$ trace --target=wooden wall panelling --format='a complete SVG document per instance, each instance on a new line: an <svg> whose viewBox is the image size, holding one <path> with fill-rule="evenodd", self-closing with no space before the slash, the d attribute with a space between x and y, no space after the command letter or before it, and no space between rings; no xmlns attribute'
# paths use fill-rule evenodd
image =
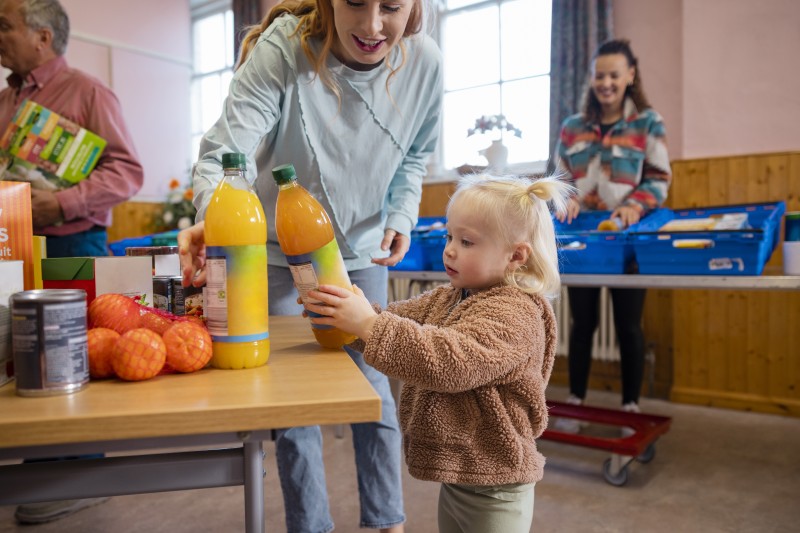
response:
<svg viewBox="0 0 800 533"><path fill-rule="evenodd" d="M718 291L675 291L673 306L675 371L671 398L676 401L780 413L800 416L800 337L797 326L800 315L800 294L796 292ZM675 177L669 202L673 208L786 200L789 211L800 209L800 153L783 153L676 162L672 165ZM774 274L782 272L782 257L777 248L765 270ZM701 320L702 328L691 325L694 320ZM680 330L691 327L691 334L687 336ZM694 309L705 307L699 314Z"/></svg>
<svg viewBox="0 0 800 533"><path fill-rule="evenodd" d="M450 197L455 190L456 186L456 182L432 182L423 184L423 189L419 212L419 216L424 217L440 217L445 216L446 211L446 207Z"/></svg>
<svg viewBox="0 0 800 533"><path fill-rule="evenodd" d="M153 218L160 210L163 204L159 203L127 201L114 207L112 215L112 224L108 231L108 241L112 242L127 238L136 237L152 234L154 231Z"/></svg>

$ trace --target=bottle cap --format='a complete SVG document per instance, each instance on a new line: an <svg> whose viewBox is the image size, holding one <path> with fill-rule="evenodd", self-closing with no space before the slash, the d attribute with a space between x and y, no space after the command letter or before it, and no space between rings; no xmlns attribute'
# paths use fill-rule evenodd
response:
<svg viewBox="0 0 800 533"><path fill-rule="evenodd" d="M245 154L241 153L227 153L222 155L222 165L224 169L233 168L246 169L246 158Z"/></svg>
<svg viewBox="0 0 800 533"><path fill-rule="evenodd" d="M279 185L284 184L296 179L296 172L294 166L291 164L286 164L278 166L272 169L272 173L274 178Z"/></svg>

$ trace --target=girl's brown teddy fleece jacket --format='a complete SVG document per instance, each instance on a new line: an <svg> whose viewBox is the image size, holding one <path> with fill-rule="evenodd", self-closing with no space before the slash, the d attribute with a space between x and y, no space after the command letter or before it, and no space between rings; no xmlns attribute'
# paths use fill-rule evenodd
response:
<svg viewBox="0 0 800 533"><path fill-rule="evenodd" d="M366 362L387 375L404 381L400 404L400 417L406 460L410 474L418 479L472 485L495 485L538 482L543 476L544 458L537 450L535 440L545 429L548 421L545 391L553 366L556 346L556 320L550 303L542 296L528 294L511 286L499 286L462 298L462 291L447 284L414 298L391 304L377 319L367 344L357 340L357 347L363 351Z"/></svg>

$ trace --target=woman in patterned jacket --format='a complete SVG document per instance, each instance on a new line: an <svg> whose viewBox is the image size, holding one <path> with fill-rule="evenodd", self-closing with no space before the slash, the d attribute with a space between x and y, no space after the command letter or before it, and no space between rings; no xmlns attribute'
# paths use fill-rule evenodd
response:
<svg viewBox="0 0 800 533"><path fill-rule="evenodd" d="M566 119L563 124L556 153L557 168L576 188L576 194L569 200L566 213L559 216L559 220L571 223L581 210L612 210L611 218L622 227L627 227L664 202L671 178L663 121L658 113L652 109L645 95L637 60L627 40L613 40L602 44L594 58L590 82L585 93L583 111ZM611 289L615 327L620 347L623 410L639 413L638 403L643 374L645 344L641 324L646 289ZM591 363L592 338L598 322L598 297L601 289L569 287L568 291L572 323L569 346L570 403L580 405L585 400ZM577 432L581 428L575 419L558 419L555 426L563 431Z"/></svg>

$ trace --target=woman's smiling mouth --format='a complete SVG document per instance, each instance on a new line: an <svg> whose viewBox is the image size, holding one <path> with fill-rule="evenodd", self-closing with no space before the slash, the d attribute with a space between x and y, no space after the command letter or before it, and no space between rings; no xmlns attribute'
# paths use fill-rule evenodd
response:
<svg viewBox="0 0 800 533"><path fill-rule="evenodd" d="M385 40L363 39L357 36L353 35L353 39L355 43L358 48L365 52L372 53L378 50Z"/></svg>

